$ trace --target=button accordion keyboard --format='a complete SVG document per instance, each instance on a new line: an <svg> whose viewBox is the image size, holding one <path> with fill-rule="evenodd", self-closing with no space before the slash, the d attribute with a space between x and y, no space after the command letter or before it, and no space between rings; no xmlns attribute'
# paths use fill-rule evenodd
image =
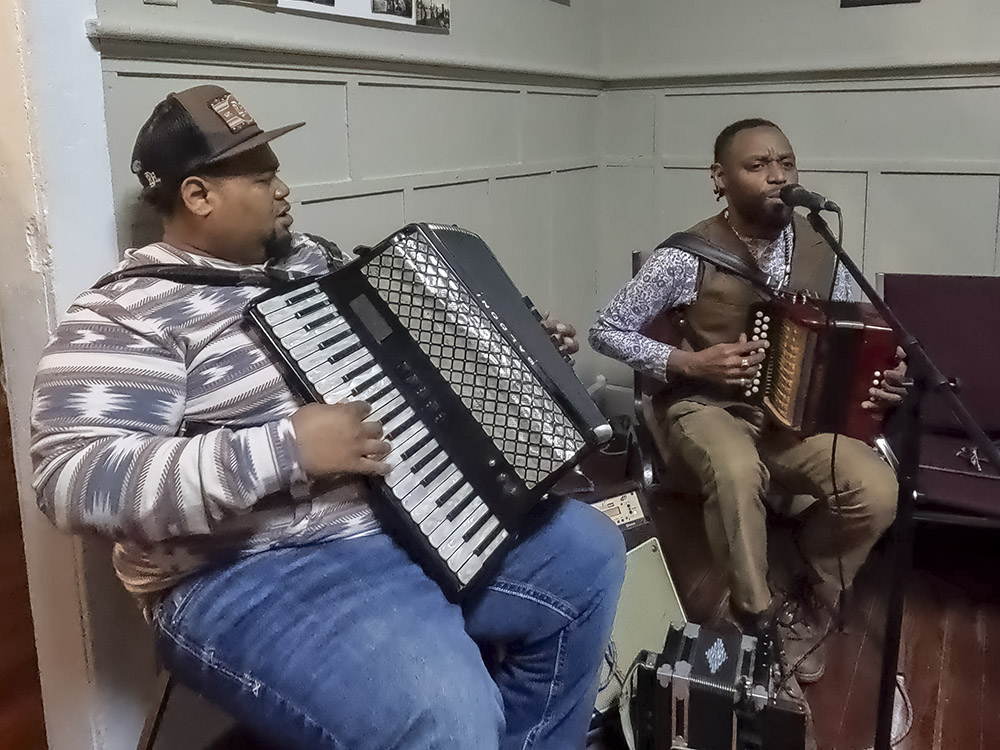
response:
<svg viewBox="0 0 1000 750"><path fill-rule="evenodd" d="M371 480L382 520L453 601L477 588L516 540L531 513L559 477L611 436L610 427L488 247L476 234L455 227L415 224L406 227L330 275L297 281L258 298L248 309L248 317L290 377L289 381L308 399L331 404L352 400L367 400L392 447L387 477Z"/></svg>

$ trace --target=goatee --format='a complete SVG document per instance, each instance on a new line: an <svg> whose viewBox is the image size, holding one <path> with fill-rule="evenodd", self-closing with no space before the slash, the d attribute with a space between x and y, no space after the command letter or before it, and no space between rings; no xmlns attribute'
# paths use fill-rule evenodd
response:
<svg viewBox="0 0 1000 750"><path fill-rule="evenodd" d="M264 244L264 250L267 259L274 261L281 260L288 257L292 254L292 236L290 232L280 232L274 231L267 239Z"/></svg>

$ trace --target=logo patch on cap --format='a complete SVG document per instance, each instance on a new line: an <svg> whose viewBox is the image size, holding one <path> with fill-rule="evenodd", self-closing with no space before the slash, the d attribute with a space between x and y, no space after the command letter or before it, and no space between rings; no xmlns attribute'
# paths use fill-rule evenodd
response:
<svg viewBox="0 0 1000 750"><path fill-rule="evenodd" d="M236 134L246 128L256 124L253 119L236 99L230 94L208 102L211 108L225 123L232 133Z"/></svg>

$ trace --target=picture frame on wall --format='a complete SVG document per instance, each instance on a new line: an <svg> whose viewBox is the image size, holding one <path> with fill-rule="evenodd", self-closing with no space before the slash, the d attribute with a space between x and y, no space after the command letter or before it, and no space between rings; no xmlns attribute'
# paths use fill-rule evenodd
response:
<svg viewBox="0 0 1000 750"><path fill-rule="evenodd" d="M841 0L840 7L844 8L870 6L909 3L917 3L921 0Z"/></svg>
<svg viewBox="0 0 1000 750"><path fill-rule="evenodd" d="M421 27L431 30L449 32L451 16L450 0L211 0L218 2L286 12L313 17L328 16L345 20L354 19L375 22L379 25Z"/></svg>

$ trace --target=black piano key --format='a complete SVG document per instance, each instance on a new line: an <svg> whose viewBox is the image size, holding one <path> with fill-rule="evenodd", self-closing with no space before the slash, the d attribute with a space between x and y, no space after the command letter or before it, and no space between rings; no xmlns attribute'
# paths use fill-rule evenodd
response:
<svg viewBox="0 0 1000 750"><path fill-rule="evenodd" d="M440 465L430 472L421 480L421 484L428 487L440 474L452 465L448 461L444 461Z"/></svg>
<svg viewBox="0 0 1000 750"><path fill-rule="evenodd" d="M401 456L404 460L408 460L423 448L432 440L432 436L428 433L407 450L402 452ZM411 471L416 472L418 468L411 468Z"/></svg>
<svg viewBox="0 0 1000 750"><path fill-rule="evenodd" d="M336 315L331 313L308 323L303 326L303 329L307 331L320 327L326 323L335 319Z"/></svg>
<svg viewBox="0 0 1000 750"><path fill-rule="evenodd" d="M498 524L494 530L483 540L481 544L477 546L473 552L473 556L477 557L483 554L490 545L503 530L503 526Z"/></svg>
<svg viewBox="0 0 1000 750"><path fill-rule="evenodd" d="M467 497L457 504L446 516L446 521L454 521L469 505L473 500L477 499L477 495L473 492L470 492Z"/></svg>
<svg viewBox="0 0 1000 750"><path fill-rule="evenodd" d="M438 507L444 506L464 484L462 480L458 480L435 501Z"/></svg>
<svg viewBox="0 0 1000 750"><path fill-rule="evenodd" d="M390 383L389 383L368 399L370 403L377 403L381 398L394 391L394 386ZM380 373L375 379L376 380L384 376Z"/></svg>
<svg viewBox="0 0 1000 750"><path fill-rule="evenodd" d="M390 422L407 408L407 403L403 401L389 412L380 420L383 425ZM387 434L386 437L392 439L397 437L415 421L415 416L405 422L398 428Z"/></svg>
<svg viewBox="0 0 1000 750"><path fill-rule="evenodd" d="M327 361L331 364L335 364L341 359L363 348L362 342L358 342L328 358ZM344 382L348 381L353 377L367 369L372 365L369 361L348 373L343 376Z"/></svg>
<svg viewBox="0 0 1000 750"><path fill-rule="evenodd" d="M463 541L467 542L473 538L478 532L492 517L490 513L486 511L463 535Z"/></svg>
<svg viewBox="0 0 1000 750"><path fill-rule="evenodd" d="M429 451L424 457L412 465L410 468L411 473L416 474L420 472L429 462L442 453L442 450L439 446L438 449Z"/></svg>
<svg viewBox="0 0 1000 750"><path fill-rule="evenodd" d="M344 382L348 382L372 366L372 360L369 359L353 369L343 374L342 378ZM346 352L352 352L362 348L360 341ZM344 353L339 353L335 356L338 358L342 357Z"/></svg>
<svg viewBox="0 0 1000 750"><path fill-rule="evenodd" d="M307 299L316 293L316 289L308 289L308 290L288 298L285 301L286 306L291 306Z"/></svg>
<svg viewBox="0 0 1000 750"><path fill-rule="evenodd" d="M352 389L352 393L356 395L366 390L384 377L383 372L379 371ZM378 397L377 395L370 400L372 401L376 401ZM384 390L378 395L384 395L385 391Z"/></svg>
<svg viewBox="0 0 1000 750"><path fill-rule="evenodd" d="M294 314L296 318L303 318L314 312L321 310L327 305L325 300L313 304L298 311Z"/></svg>
<svg viewBox="0 0 1000 750"><path fill-rule="evenodd" d="M335 335L325 339L316 346L316 350L318 351L328 347L353 334L350 329L345 329L345 330Z"/></svg>

